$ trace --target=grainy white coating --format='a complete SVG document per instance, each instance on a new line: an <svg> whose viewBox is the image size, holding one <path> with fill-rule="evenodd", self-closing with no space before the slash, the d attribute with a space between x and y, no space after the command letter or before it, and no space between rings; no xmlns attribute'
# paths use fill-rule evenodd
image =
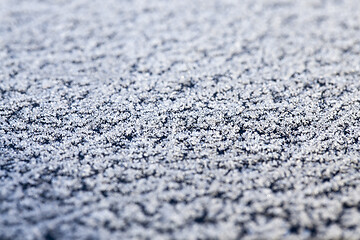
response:
<svg viewBox="0 0 360 240"><path fill-rule="evenodd" d="M58 0L1 0L0 5L0 239L280 239L333 238L360 239L360 3L356 0L312 0L172 1Z"/></svg>

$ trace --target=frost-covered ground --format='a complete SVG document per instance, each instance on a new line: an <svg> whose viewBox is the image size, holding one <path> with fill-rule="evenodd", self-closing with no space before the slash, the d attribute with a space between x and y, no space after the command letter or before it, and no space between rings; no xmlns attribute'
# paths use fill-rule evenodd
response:
<svg viewBox="0 0 360 240"><path fill-rule="evenodd" d="M359 239L360 232L360 3L356 0L299 1L271 0L215 1L147 1L83 0L35 1L1 0L0 5L0 239L210 239L333 238Z"/></svg>

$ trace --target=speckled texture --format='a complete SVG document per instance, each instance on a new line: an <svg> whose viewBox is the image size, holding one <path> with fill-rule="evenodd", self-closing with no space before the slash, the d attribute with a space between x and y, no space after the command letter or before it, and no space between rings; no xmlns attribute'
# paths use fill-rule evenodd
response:
<svg viewBox="0 0 360 240"><path fill-rule="evenodd" d="M333 238L359 239L360 233L360 6L358 0L335 1L246 0L240 1L118 1L112 0L36 1L1 0L0 8L0 239L237 239L282 238L286 239Z"/></svg>

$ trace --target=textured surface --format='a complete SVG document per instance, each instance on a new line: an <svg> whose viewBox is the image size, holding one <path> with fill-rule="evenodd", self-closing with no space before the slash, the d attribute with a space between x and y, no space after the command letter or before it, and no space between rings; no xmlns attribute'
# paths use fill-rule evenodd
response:
<svg viewBox="0 0 360 240"><path fill-rule="evenodd" d="M337 238L358 239L360 235L360 16L359 1L286 1L282 0L206 1L58 1L33 1L1 0L0 8L0 239L81 239L174 238L178 239L213 238L227 239L246 238Z"/></svg>

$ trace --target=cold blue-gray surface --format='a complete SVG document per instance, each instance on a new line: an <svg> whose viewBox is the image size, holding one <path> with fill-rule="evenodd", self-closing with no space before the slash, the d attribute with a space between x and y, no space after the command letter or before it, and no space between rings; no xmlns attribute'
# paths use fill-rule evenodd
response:
<svg viewBox="0 0 360 240"><path fill-rule="evenodd" d="M278 0L208 1L118 1L112 0L38 1L1 0L0 5L0 239L239 239L278 239L333 238L359 239L360 231L360 6L357 0L296 1Z"/></svg>

